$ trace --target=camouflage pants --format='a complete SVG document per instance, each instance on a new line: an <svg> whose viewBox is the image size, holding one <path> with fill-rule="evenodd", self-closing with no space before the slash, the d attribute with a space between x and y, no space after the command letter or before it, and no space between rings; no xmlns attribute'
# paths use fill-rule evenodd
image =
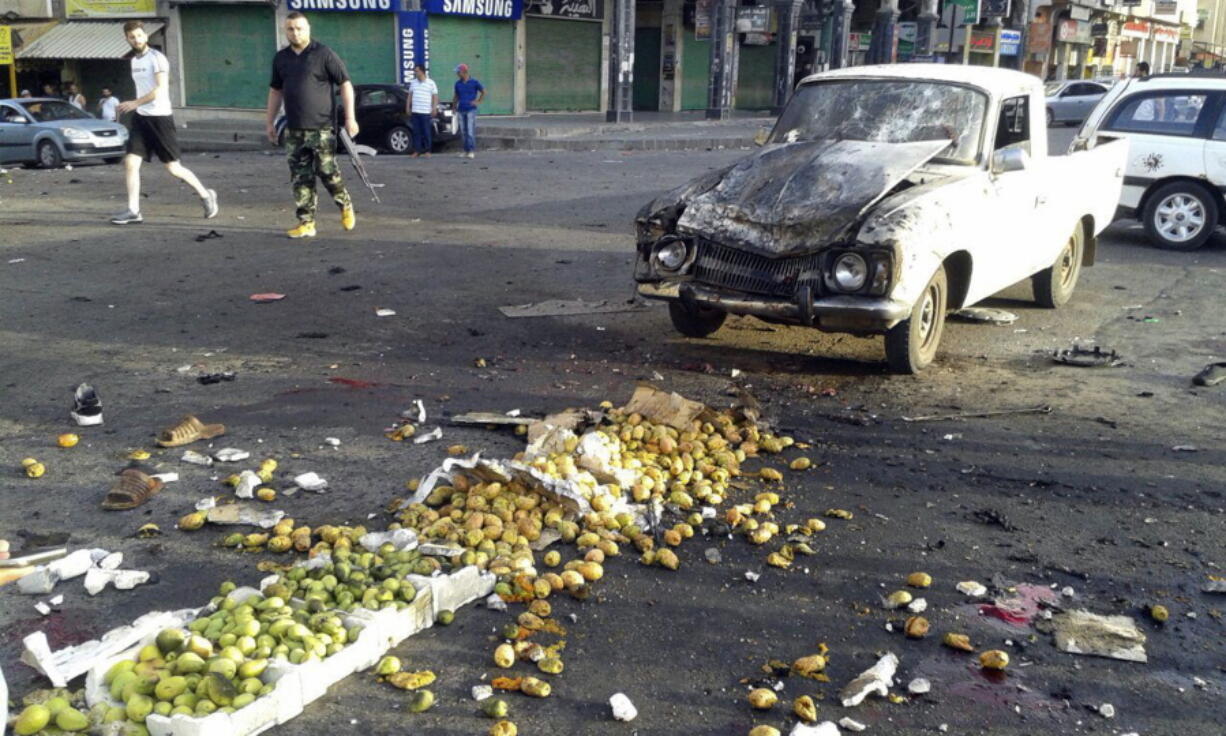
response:
<svg viewBox="0 0 1226 736"><path fill-rule="evenodd" d="M285 143L298 220L302 222L314 222L317 203L315 181L316 175L320 179L338 207L343 209L353 205L345 186L335 157L336 137L331 129L287 129Z"/></svg>

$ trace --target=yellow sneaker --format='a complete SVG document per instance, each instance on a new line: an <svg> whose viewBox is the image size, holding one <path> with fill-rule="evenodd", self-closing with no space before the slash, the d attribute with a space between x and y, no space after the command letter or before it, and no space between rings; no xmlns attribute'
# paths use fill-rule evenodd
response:
<svg viewBox="0 0 1226 736"><path fill-rule="evenodd" d="M356 222L356 215L352 206L341 209L341 223L344 230L348 231L354 229Z"/></svg>
<svg viewBox="0 0 1226 736"><path fill-rule="evenodd" d="M302 222L296 227L287 232L287 236L292 239L308 238L316 236L316 228L315 224L312 220L311 222Z"/></svg>

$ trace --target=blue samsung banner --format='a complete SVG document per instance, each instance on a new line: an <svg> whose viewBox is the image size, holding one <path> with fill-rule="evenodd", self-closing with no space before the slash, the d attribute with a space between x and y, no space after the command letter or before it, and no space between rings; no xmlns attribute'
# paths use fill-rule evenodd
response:
<svg viewBox="0 0 1226 736"><path fill-rule="evenodd" d="M305 12L316 11L361 12L392 12L400 6L398 0L286 0L287 10Z"/></svg>
<svg viewBox="0 0 1226 736"><path fill-rule="evenodd" d="M396 16L397 20L397 63L399 84L406 86L414 79L414 70L418 65L429 69L429 34L427 13L423 11L399 11Z"/></svg>
<svg viewBox="0 0 1226 736"><path fill-rule="evenodd" d="M523 16L523 0L422 0L422 4L425 10L433 14L462 15L495 19L518 20Z"/></svg>

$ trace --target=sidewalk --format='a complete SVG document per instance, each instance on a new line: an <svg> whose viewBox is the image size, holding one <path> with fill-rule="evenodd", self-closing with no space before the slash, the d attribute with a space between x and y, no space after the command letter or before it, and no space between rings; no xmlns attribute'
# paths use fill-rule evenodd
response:
<svg viewBox="0 0 1226 736"><path fill-rule="evenodd" d="M574 151L607 150L637 151L650 150L704 150L750 146L758 129L772 125L775 119L761 112L736 112L730 120L708 121L701 110L678 113L637 112L630 123L608 123L603 113L571 114L532 114L521 116L490 116L478 118L478 147L487 150L569 150ZM180 143L184 151L213 151L264 150L269 148L262 125L251 121L210 120L189 123L179 131Z"/></svg>

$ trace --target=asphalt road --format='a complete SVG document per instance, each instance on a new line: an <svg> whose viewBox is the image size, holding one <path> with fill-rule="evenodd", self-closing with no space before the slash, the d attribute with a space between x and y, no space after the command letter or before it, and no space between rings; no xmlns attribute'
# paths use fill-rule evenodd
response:
<svg viewBox="0 0 1226 736"><path fill-rule="evenodd" d="M359 229L343 234L328 203L317 240L293 243L280 234L294 220L283 159L259 154L194 155L184 162L221 193L222 214L206 222L190 193L159 170L147 170L144 225L118 229L105 216L122 209L122 173L115 167L10 172L14 182L0 185L0 400L1 536L67 530L76 544L124 551L127 565L158 572L158 584L89 598L77 582L62 583L64 610L44 619L10 587L0 591L0 665L18 696L40 682L18 659L22 636L44 627L55 647L83 641L152 609L202 604L222 580L257 581L256 558L217 550L214 530L183 534L171 527L198 498L220 491L214 472L180 463L178 451L155 452L154 462L183 478L137 512L105 513L97 507L127 452L187 411L229 427L223 445L279 458L286 473L316 471L333 481L328 493L281 499L277 505L306 523L381 522L380 510L409 480L437 466L452 442L506 457L520 448L513 435L444 425L444 442L417 446L390 443L381 431L417 398L434 417L471 410L539 412L627 399L640 378L720 406L734 385L753 393L780 428L814 444L815 471L787 478L788 523L837 507L854 511L853 521L831 521L816 556L786 572L764 566L765 550L725 536L690 541L676 573L615 560L592 600L557 602L567 632L566 667L548 700L513 699L511 711L523 734L745 734L755 722L791 730L787 704L802 692L818 698L821 718L852 716L879 734L1033 734L1219 734L1226 653L1220 598L1198 592L1206 575L1223 573L1224 390L1192 388L1189 378L1208 361L1225 359L1226 240L1189 255L1158 251L1126 222L1110 229L1067 310L1034 308L1026 285L1011 288L989 302L1019 315L1013 326L950 323L938 364L921 378L886 374L880 340L831 336L737 319L705 341L676 337L664 311L508 320L496 308L548 299L624 300L631 294L631 216L651 195L742 154L722 151L670 154L513 153L411 160L380 157L369 164L383 204L356 189ZM427 714L407 715L404 695L361 675L347 679L280 733L484 733L488 726L467 691L494 674L489 654L508 615L474 608L398 648L410 668L436 670L439 704ZM1064 606L1135 617L1148 637L1146 665L1059 653L1047 634L981 616L953 586L969 579L1073 588ZM927 676L933 693L906 703L874 698L852 710L837 705L836 691L886 650L900 655L900 682ZM830 647L829 684L788 677L774 712L751 714L744 695L768 661L810 655L822 641ZM933 574L928 613L936 635L916 642L887 631L880 599L915 569ZM54 447L54 436L68 430L71 388L93 382L104 399L106 422L70 451ZM970 659L941 648L938 634L956 628L970 634L979 648L1006 648L1015 661L1004 678L986 679ZM1126 365L1097 371L1053 365L1049 353L1076 341L1117 349ZM910 423L904 417L1038 407L1052 413ZM641 713L630 726L610 721L606 699L627 692ZM28 480L16 470L27 455L47 463L45 478ZM233 383L200 385L198 372L237 370ZM1143 616L1153 602L1169 606L1172 620L1162 627ZM132 533L150 520L166 535L142 541ZM284 301L254 305L250 294L284 292ZM1089 711L1104 702L1116 707L1113 721ZM328 381L335 376L369 382L365 389ZM708 546L722 551L720 565L703 561Z"/></svg>

